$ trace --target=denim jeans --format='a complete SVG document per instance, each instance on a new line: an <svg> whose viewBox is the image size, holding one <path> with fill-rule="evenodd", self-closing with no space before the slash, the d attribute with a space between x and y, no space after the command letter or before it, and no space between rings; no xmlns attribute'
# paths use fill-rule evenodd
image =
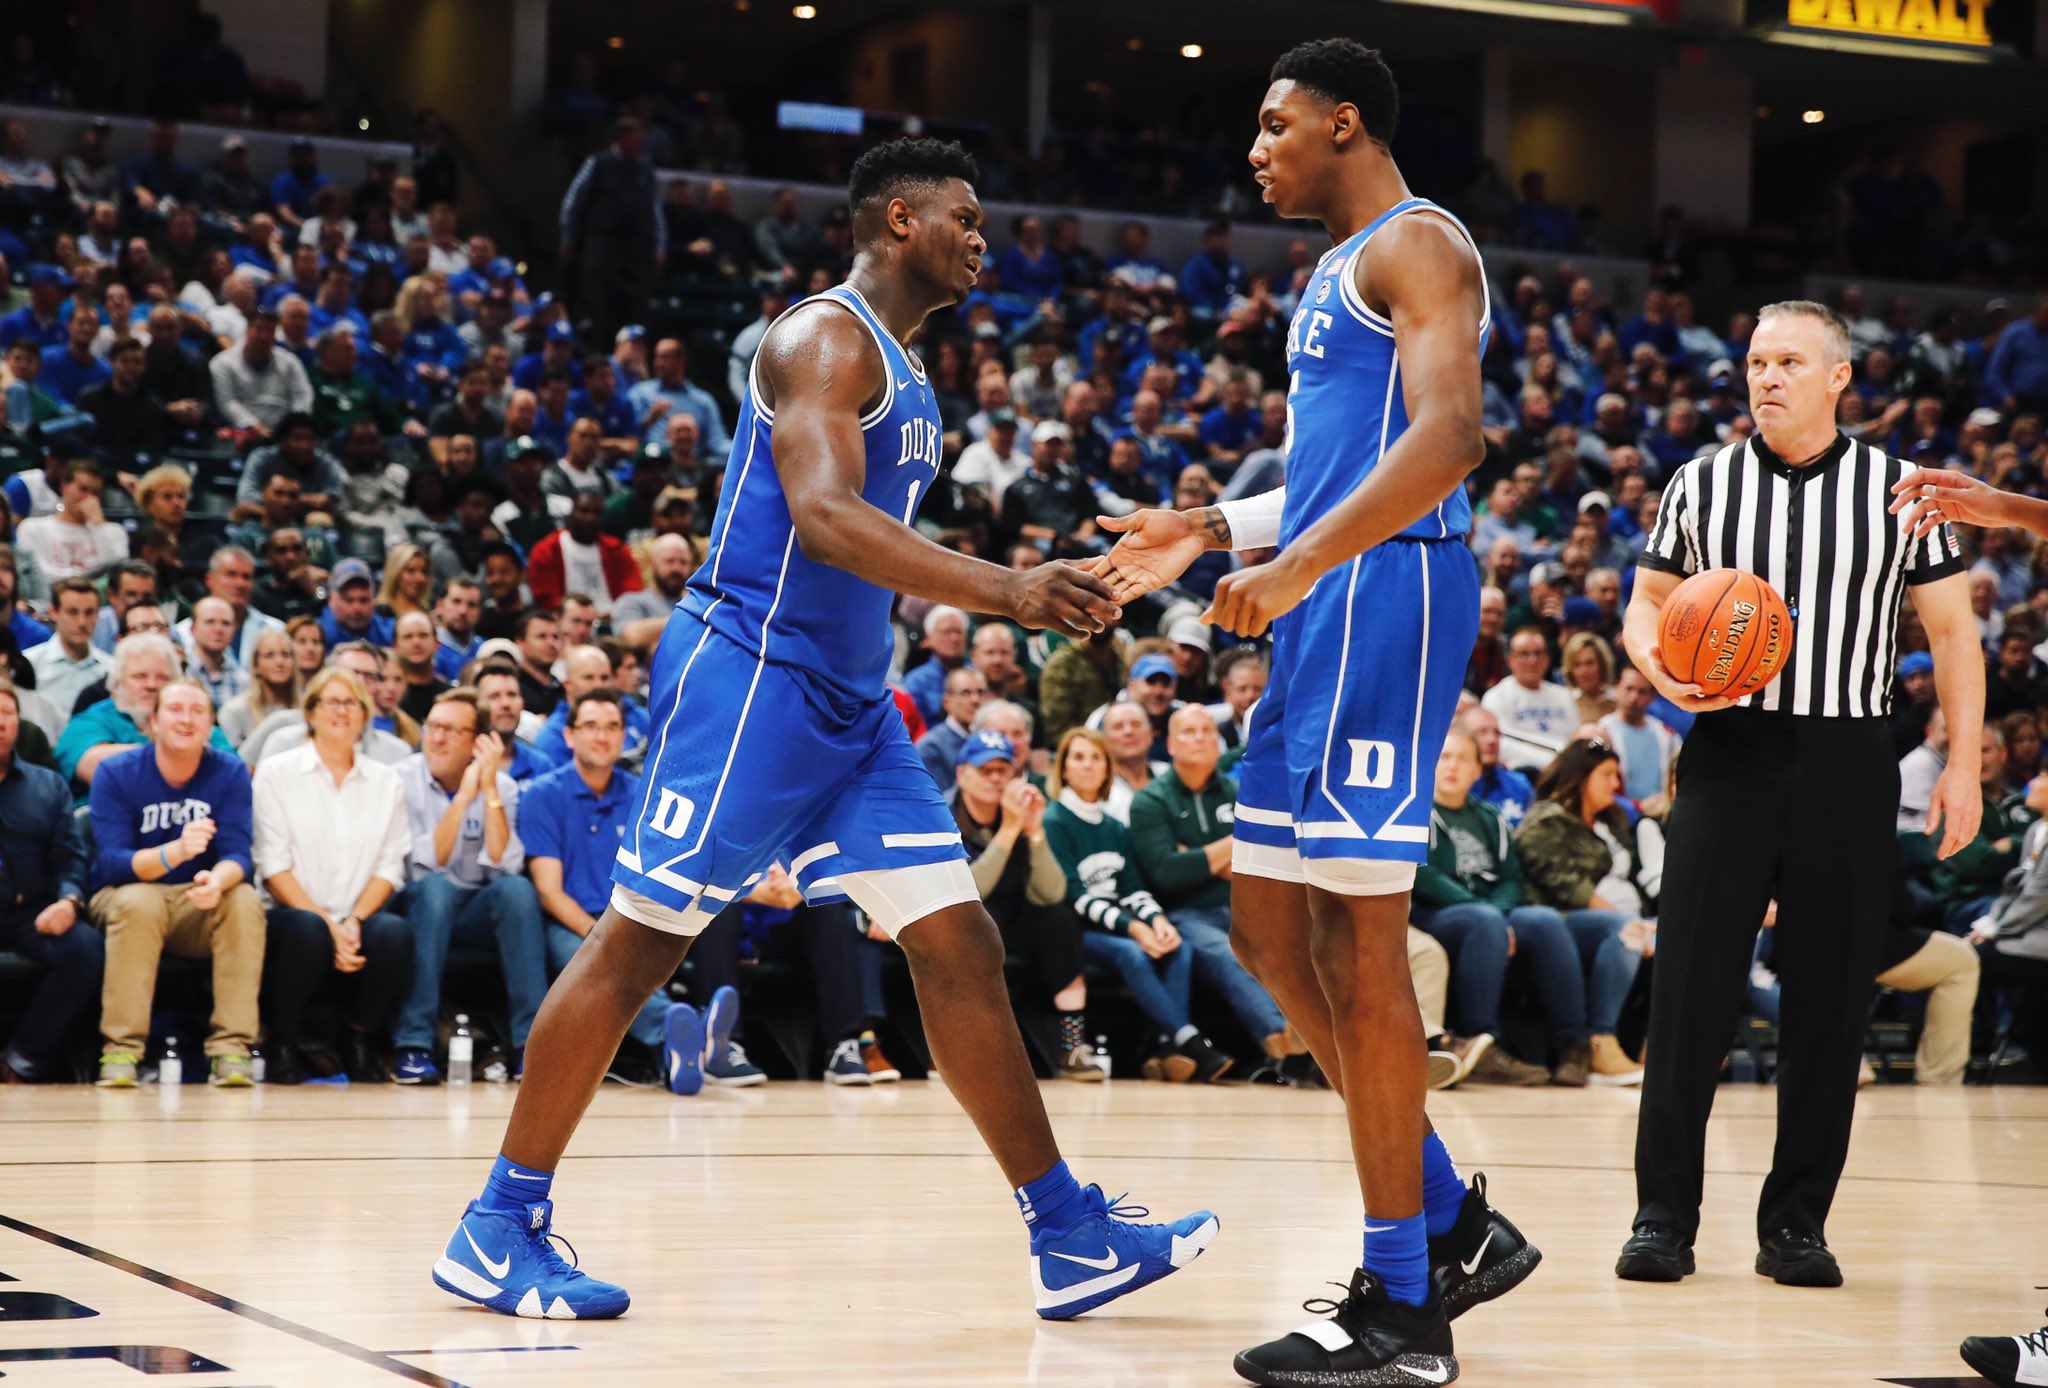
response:
<svg viewBox="0 0 2048 1388"><path fill-rule="evenodd" d="M1194 977L1200 984L1221 994L1247 1033L1258 1042L1285 1029L1285 1019L1269 992L1238 962L1230 944L1230 907L1189 907L1169 912L1169 917L1183 938L1184 947L1194 950Z"/></svg>
<svg viewBox="0 0 2048 1388"><path fill-rule="evenodd" d="M1631 917L1622 912L1588 909L1566 912L1563 919L1577 946L1580 960L1587 973L1588 1023L1593 1035L1612 1035L1620 1013L1642 958L1621 941L1619 931Z"/></svg>
<svg viewBox="0 0 2048 1388"><path fill-rule="evenodd" d="M665 1019L670 1000L665 987L656 991L636 1015L628 1029L628 1034L637 1042L657 1049L663 1044ZM558 977L585 938L550 920L545 927L545 943L549 979Z"/></svg>
<svg viewBox="0 0 2048 1388"><path fill-rule="evenodd" d="M1500 1034L1499 1006L1509 959L1507 940L1511 928L1515 939L1515 957L1526 964L1555 1041L1561 1045L1588 1041L1586 986L1579 951L1562 915L1552 908L1527 904L1504 913L1489 904L1474 902L1415 912L1414 924L1444 945L1454 960L1451 996L1454 1031L1461 1035Z"/></svg>
<svg viewBox="0 0 2048 1388"><path fill-rule="evenodd" d="M387 909L404 917L412 930L415 956L412 984L398 1012L393 1035L394 1047L430 1049L434 1043L443 971L451 940L477 944L495 937L510 1004L511 1046L522 1048L548 988L542 913L533 884L525 877L505 876L481 888L465 888L444 875L418 879L400 892Z"/></svg>
<svg viewBox="0 0 2048 1388"><path fill-rule="evenodd" d="M1170 1035L1189 1024L1189 997L1194 953L1185 944L1155 961L1131 938L1091 927L1081 931L1080 941L1085 958L1114 967L1126 982L1140 1008L1154 1024Z"/></svg>

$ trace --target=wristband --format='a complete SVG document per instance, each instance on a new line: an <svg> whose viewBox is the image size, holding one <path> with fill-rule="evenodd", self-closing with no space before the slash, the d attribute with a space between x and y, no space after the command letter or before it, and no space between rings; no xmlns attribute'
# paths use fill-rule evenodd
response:
<svg viewBox="0 0 2048 1388"><path fill-rule="evenodd" d="M174 870L173 866L170 862L167 855L167 845L159 845L159 855L160 861L166 873Z"/></svg>
<svg viewBox="0 0 2048 1388"><path fill-rule="evenodd" d="M1286 489L1282 487L1250 497L1215 503L1230 528L1231 534L1230 548L1238 551L1268 547L1279 544Z"/></svg>

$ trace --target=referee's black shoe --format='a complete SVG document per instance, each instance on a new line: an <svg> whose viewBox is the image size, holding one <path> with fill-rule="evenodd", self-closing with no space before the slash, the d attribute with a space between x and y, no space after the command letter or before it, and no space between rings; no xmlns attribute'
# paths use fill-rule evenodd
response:
<svg viewBox="0 0 2048 1388"><path fill-rule="evenodd" d="M1837 1260L1818 1234L1785 1227L1762 1239L1754 1271L1783 1285L1830 1288L1843 1286L1843 1277Z"/></svg>
<svg viewBox="0 0 2048 1388"><path fill-rule="evenodd" d="M1451 1383L1460 1374L1441 1296L1432 1285L1427 1303L1417 1307L1394 1301L1378 1278L1361 1268L1354 1271L1343 1301L1310 1300L1303 1309L1328 1316L1279 1339L1237 1354L1233 1366L1242 1378L1266 1388L1414 1388Z"/></svg>
<svg viewBox="0 0 2048 1388"><path fill-rule="evenodd" d="M1454 1226L1440 1237L1428 1240L1430 1275L1443 1300L1446 1317L1453 1320L1470 1308L1500 1297L1529 1277L1543 1256L1512 1223L1487 1203L1484 1173L1474 1175Z"/></svg>
<svg viewBox="0 0 2048 1388"><path fill-rule="evenodd" d="M1654 1221L1641 1221L1635 1227L1631 1237L1625 1244L1615 1268L1616 1276L1624 1280L1672 1283L1697 1270L1693 1245L1670 1226Z"/></svg>

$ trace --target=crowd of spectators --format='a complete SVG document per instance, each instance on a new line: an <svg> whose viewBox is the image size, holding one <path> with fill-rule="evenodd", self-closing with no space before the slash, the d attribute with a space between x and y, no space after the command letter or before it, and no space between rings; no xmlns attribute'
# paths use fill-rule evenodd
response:
<svg viewBox="0 0 2048 1388"><path fill-rule="evenodd" d="M176 123L158 122L148 155L112 168L99 123L83 119L60 166L0 158L0 352L0 460L8 509L0 521L0 743L0 834L16 892L0 943L46 967L0 1066L17 1079L56 1076L99 991L103 1081L132 1084L149 1056L149 1001L162 954L210 958L216 1011L204 1046L216 1080L243 1084L260 1035L272 1082L323 1069L427 1083L438 1077L451 947L495 954L503 1069L513 1075L540 997L604 907L606 870L647 748L646 663L665 616L703 558L751 355L773 317L850 266L844 212L811 223L787 197L749 226L715 184L703 204L652 197L642 123L624 121L565 192L562 255L576 295L529 286L508 252L395 166L343 187L305 144L259 176L237 136L193 158ZM1442 1083L1634 1083L1624 1015L1653 954L1664 820L1685 723L1628 664L1616 638L1637 555L1681 464L1749 435L1742 364L1752 318L1701 323L1676 256L1639 305L1608 304L1589 278L1495 262L1472 551L1485 588L1458 729L1444 749L1409 949ZM1304 1075L1306 1049L1230 949L1230 773L1266 678L1265 650L1197 620L1220 575L1261 555L1216 555L1085 642L905 597L896 608L898 703L963 832L975 877L1015 959L1019 1004L1051 1015L1056 1073L1099 1080L1088 994L1114 979L1144 1019L1140 1072L1173 1081ZM1101 255L1065 215L995 227L978 287L918 340L941 406L945 471L917 522L940 543L1014 567L1102 552L1095 516L1262 492L1285 479L1285 332L1319 249L1303 238L1275 265L1244 264L1219 219L1185 265L1162 264L1138 219ZM1896 986L1935 989L1919 1078L1960 1078L1974 1015L1988 1036L2041 1015L2021 989L2048 910L2022 880L2048 700L2048 554L2015 533L1970 533L1973 593L1991 667L1984 840L1951 862L1914 861ZM1926 319L1843 292L1856 360L1842 427L1897 456L2038 493L2048 488L2048 299ZM708 1010L749 952L809 970L831 1078L858 1084L897 1073L881 1053L889 946L843 907L805 907L781 870L723 917L686 986ZM760 316L715 360L625 320L634 300L597 284L621 246L758 293ZM1918 629L1909 623L1896 715L1910 813L1945 752ZM759 1080L743 1049L721 1043L706 1073L732 1084ZM656 1046L666 999L654 997L633 1030L641 1053Z"/></svg>

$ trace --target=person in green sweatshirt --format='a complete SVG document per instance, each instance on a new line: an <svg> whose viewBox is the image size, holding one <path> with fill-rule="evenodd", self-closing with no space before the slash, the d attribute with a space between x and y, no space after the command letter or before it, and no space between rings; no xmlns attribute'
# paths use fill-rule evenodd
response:
<svg viewBox="0 0 2048 1388"><path fill-rule="evenodd" d="M1177 1082L1214 1080L1229 1070L1233 1062L1192 1024L1189 1007L1193 957L1176 927L1147 889L1130 853L1130 831L1106 812L1111 778L1110 748L1101 734L1078 726L1064 734L1056 751L1049 785L1054 798L1044 817L1045 838L1067 877L1067 898L1085 923L1081 945L1087 958L1116 968L1141 1009L1170 1042L1144 1071Z"/></svg>
<svg viewBox="0 0 2048 1388"><path fill-rule="evenodd" d="M1248 1034L1258 1040L1270 1060L1305 1052L1306 1047L1290 1029L1270 993L1239 962L1230 944L1230 864L1237 783L1216 770L1222 750L1217 724L1204 706L1191 704L1173 712L1168 721L1167 750L1172 766L1133 796L1130 814L1131 845L1138 869L1157 892L1194 956L1195 982L1221 995Z"/></svg>
<svg viewBox="0 0 2048 1388"><path fill-rule="evenodd" d="M1461 727L1449 733L1437 764L1427 861L1419 868L1413 892L1412 922L1443 944L1454 961L1451 997L1454 1033L1445 1047L1460 1059L1460 1079L1482 1084L1586 1086L1591 1066L1591 1035L1578 949L1558 910L1523 902L1522 868L1506 822L1492 806L1470 795L1481 771L1478 741ZM1517 957L1528 967L1553 1034L1554 1070L1513 1055L1500 1042L1500 1004L1508 966Z"/></svg>
<svg viewBox="0 0 2048 1388"><path fill-rule="evenodd" d="M2007 874L2018 864L2027 822L2015 819L2002 800L2006 753L2003 731L1994 723L1982 728L1981 769L1983 808L1979 834L1958 852L1932 866L1932 884L1941 898L1947 931L1963 934L1996 902Z"/></svg>

